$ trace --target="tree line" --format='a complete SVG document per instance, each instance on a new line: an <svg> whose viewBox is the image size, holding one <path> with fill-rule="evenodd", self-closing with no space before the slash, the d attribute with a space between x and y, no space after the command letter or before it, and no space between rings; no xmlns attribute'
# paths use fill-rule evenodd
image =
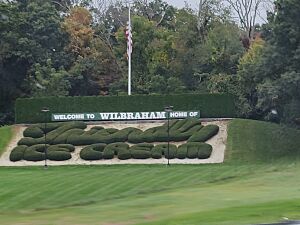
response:
<svg viewBox="0 0 300 225"><path fill-rule="evenodd" d="M300 121L300 88L299 63L300 19L299 15L300 3L296 0L277 0L271 4L275 7L268 12L268 19L263 26L257 24L259 8L265 4L265 0L226 0L227 4L219 0L199 0L199 9L195 10L187 6L179 9L161 0L133 0L132 5L133 50L132 59L132 94L165 94L195 92L200 93L229 93L235 96L239 116L247 118L261 119L294 124ZM125 29L128 19L128 3L116 0L16 0L14 1L0 1L0 125L13 121L13 107L15 99L19 97L67 96L112 95L125 95L127 88L127 63Z"/></svg>

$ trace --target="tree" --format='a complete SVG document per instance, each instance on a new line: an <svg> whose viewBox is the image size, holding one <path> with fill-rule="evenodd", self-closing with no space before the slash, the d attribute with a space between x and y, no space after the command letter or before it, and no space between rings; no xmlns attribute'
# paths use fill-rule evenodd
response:
<svg viewBox="0 0 300 225"><path fill-rule="evenodd" d="M277 11L270 19L268 27L268 38L264 47L256 46L252 46L255 50L249 52L241 61L239 68L239 74L241 78L241 91L244 101L242 105L244 109L249 109L243 111L243 115L247 115L258 118L272 119L276 115L281 123L282 122L294 124L300 117L300 92L299 94L300 67L298 62L300 57L300 33L299 29L300 17L298 13L300 9L300 2L296 0L279 0L275 2L277 6ZM252 54L256 57L250 57L252 52L257 54Z"/></svg>
<svg viewBox="0 0 300 225"><path fill-rule="evenodd" d="M270 7L269 6L273 4L272 1L268 0L225 0L231 7L233 11L236 15L242 28L243 28L247 35L250 41L254 40L255 25L257 24L257 18L261 15L261 11L263 10L270 9Z"/></svg>
<svg viewBox="0 0 300 225"><path fill-rule="evenodd" d="M69 60L64 51L65 45L68 39L64 32L60 28L61 17L59 13L55 8L51 1L44 1L33 0L29 1L22 1L0 2L0 67L0 111L3 112L12 107L14 101L17 97L30 95L30 87L27 81L32 72L31 68L35 63L46 64L47 60L51 59L54 68L57 69L68 64Z"/></svg>

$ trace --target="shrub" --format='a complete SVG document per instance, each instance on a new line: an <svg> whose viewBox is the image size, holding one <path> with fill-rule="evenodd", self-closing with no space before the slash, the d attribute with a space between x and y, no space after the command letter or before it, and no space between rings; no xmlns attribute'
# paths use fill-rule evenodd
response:
<svg viewBox="0 0 300 225"><path fill-rule="evenodd" d="M110 134L113 134L119 131L118 129L114 128L107 128L106 131L107 132Z"/></svg>
<svg viewBox="0 0 300 225"><path fill-rule="evenodd" d="M84 129L86 128L86 124L84 122L74 121L75 122L69 122L64 124L66 125L61 126L56 129L51 131L48 133L47 134L47 143L54 143L54 140L59 136L63 134L69 130L77 128L78 129Z"/></svg>
<svg viewBox="0 0 300 225"><path fill-rule="evenodd" d="M140 143L144 142L143 139L143 131L139 129L136 129L132 131L128 136L128 142L133 143Z"/></svg>
<svg viewBox="0 0 300 225"><path fill-rule="evenodd" d="M21 138L18 142L17 144L20 145L32 146L33 145L40 144L41 141L36 141L38 140L30 137L24 137L26 138ZM42 143L44 143L43 141Z"/></svg>
<svg viewBox="0 0 300 225"><path fill-rule="evenodd" d="M109 149L105 148L103 152L103 158L106 159L113 159L114 157L114 151L112 149L108 148Z"/></svg>
<svg viewBox="0 0 300 225"><path fill-rule="evenodd" d="M67 144L59 144L55 145L52 145L47 148L47 150L48 152L53 151L61 151L70 152L74 152L75 148L73 145Z"/></svg>
<svg viewBox="0 0 300 225"><path fill-rule="evenodd" d="M200 159L205 159L210 157L212 150L212 146L208 144L204 143L194 142L190 142L180 146L178 151L183 150L183 151L187 151L187 157L191 159L199 158Z"/></svg>
<svg viewBox="0 0 300 225"><path fill-rule="evenodd" d="M39 138L43 137L44 135L44 133L42 129L37 126L30 126L24 130L23 135L24 137Z"/></svg>
<svg viewBox="0 0 300 225"><path fill-rule="evenodd" d="M158 148L153 147L155 148L152 148L151 153L151 157L155 159L159 159L162 158L162 152L163 154L162 149L163 148L156 147Z"/></svg>
<svg viewBox="0 0 300 225"><path fill-rule="evenodd" d="M70 153L66 151L47 151L47 159L55 161L63 161L71 159L71 157L72 157Z"/></svg>
<svg viewBox="0 0 300 225"><path fill-rule="evenodd" d="M212 146L208 144L204 143L199 143L203 145L198 149L198 158L201 159L206 159L210 157L213 149L212 150Z"/></svg>
<svg viewBox="0 0 300 225"><path fill-rule="evenodd" d="M105 148L105 150L108 149L112 150L114 153L115 154L117 155L120 150L127 150L129 149L129 145L125 143L119 142L115 143L108 144Z"/></svg>
<svg viewBox="0 0 300 225"><path fill-rule="evenodd" d="M181 159L185 159L187 157L187 153L188 149L187 150L187 145L184 144L179 146L177 151L176 154L176 158Z"/></svg>
<svg viewBox="0 0 300 225"><path fill-rule="evenodd" d="M191 136L188 140L188 142L204 142L208 140L217 134L219 130L219 127L216 125L207 125L201 129L196 133Z"/></svg>
<svg viewBox="0 0 300 225"><path fill-rule="evenodd" d="M131 153L129 149L119 149L117 154L118 158L118 159L122 160L126 160L131 158Z"/></svg>
<svg viewBox="0 0 300 225"><path fill-rule="evenodd" d="M27 148L26 149L24 152L24 159L28 161L40 161L45 160L45 146L44 144L40 144L38 145L34 145ZM49 145L46 145L46 149L48 146Z"/></svg>
<svg viewBox="0 0 300 225"><path fill-rule="evenodd" d="M150 151L140 150L130 150L131 154L134 159L146 159L151 158L151 153Z"/></svg>
<svg viewBox="0 0 300 225"><path fill-rule="evenodd" d="M70 134L67 138L66 144L67 143L77 146L88 145L89 145L97 143L103 142L103 139L102 141L94 135L85 135L84 131L80 134L79 132L77 133Z"/></svg>
<svg viewBox="0 0 300 225"><path fill-rule="evenodd" d="M161 152L165 157L166 158L172 159L175 158L177 150L177 146L173 144L170 144L169 147L169 152L168 149L168 144L159 144L155 146L152 150L152 152Z"/></svg>
<svg viewBox="0 0 300 225"><path fill-rule="evenodd" d="M10 161L14 162L22 160L24 157L24 153L27 147L28 146L22 145L15 147L10 154Z"/></svg>
<svg viewBox="0 0 300 225"><path fill-rule="evenodd" d="M170 127L170 132L177 132L182 133L188 131L195 126L200 125L201 125L201 123L198 119L192 118L186 118L188 119L179 120L175 120L175 121ZM163 126L167 126L167 122L166 124Z"/></svg>
<svg viewBox="0 0 300 225"><path fill-rule="evenodd" d="M151 150L154 146L153 144L147 143L139 143L141 144L137 144L130 147L130 150L138 150L147 151L151 151Z"/></svg>
<svg viewBox="0 0 300 225"><path fill-rule="evenodd" d="M61 126L56 129L53 130L48 133L47 134L46 139L47 143L51 144L55 144L58 142L54 140L61 135L62 135L68 131L69 130L77 128L78 129L84 129L86 128L86 124L82 122L74 121L76 122L69 122L65 123ZM43 137L39 138L35 138L25 137L26 138L22 138L18 143L18 145L25 145L30 146L40 144L44 144L45 142L45 138Z"/></svg>
<svg viewBox="0 0 300 225"><path fill-rule="evenodd" d="M50 108L52 112L63 113L68 112L72 113L89 112L96 112L100 110L102 112L110 112L159 111L162 109L162 105L168 104L173 105L175 110L201 110L201 117L235 117L235 112L234 99L232 96L225 94L179 94L175 95L146 95L124 96L116 96L102 97L98 96L92 97L91 96L85 97L54 97L16 99L15 113L16 123L35 123L44 121L44 116L39 110L46 104ZM50 121L50 115L47 119Z"/></svg>
<svg viewBox="0 0 300 225"><path fill-rule="evenodd" d="M47 133L58 128L59 127L66 125L66 124L70 122L53 122L51 123L46 123L46 125L45 127L45 123L40 123L35 126L38 126L43 132L43 134L46 130L46 134Z"/></svg>
<svg viewBox="0 0 300 225"><path fill-rule="evenodd" d="M102 152L93 150L94 149L90 146L88 146L84 148L80 151L80 158L84 160L90 160L88 161L94 160L98 160L102 159L103 155L103 153Z"/></svg>
<svg viewBox="0 0 300 225"><path fill-rule="evenodd" d="M71 144L68 142L68 138L73 135L80 135L84 133L84 130L76 128L77 129L73 129L69 130L62 134L56 137L52 142L54 144L64 144L68 143Z"/></svg>

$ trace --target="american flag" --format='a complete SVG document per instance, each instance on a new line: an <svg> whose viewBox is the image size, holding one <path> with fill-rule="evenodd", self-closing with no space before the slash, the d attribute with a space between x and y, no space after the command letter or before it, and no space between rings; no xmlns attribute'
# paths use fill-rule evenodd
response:
<svg viewBox="0 0 300 225"><path fill-rule="evenodd" d="M127 56L128 58L130 54L131 56L132 51L132 47L133 43L132 38L132 30L130 20L127 24L125 33L127 42Z"/></svg>

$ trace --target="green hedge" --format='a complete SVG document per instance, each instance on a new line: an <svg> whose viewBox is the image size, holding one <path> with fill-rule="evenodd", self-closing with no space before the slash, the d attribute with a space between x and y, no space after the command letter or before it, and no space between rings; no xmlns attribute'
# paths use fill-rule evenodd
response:
<svg viewBox="0 0 300 225"><path fill-rule="evenodd" d="M212 150L212 146L206 143L192 142L188 143L186 143L180 146L179 147L177 151L176 157L182 159L186 158L193 159L197 159L195 158L202 159L206 159L210 157ZM186 154L186 157L185 156Z"/></svg>
<svg viewBox="0 0 300 225"><path fill-rule="evenodd" d="M88 146L82 149L80 153L80 158L86 160L99 160L103 158L103 152L106 146L106 144L94 144L89 146Z"/></svg>
<svg viewBox="0 0 300 225"><path fill-rule="evenodd" d="M188 142L204 142L208 140L214 136L219 132L219 127L217 125L211 124L213 125L208 125L204 127L197 132L192 135L187 141Z"/></svg>
<svg viewBox="0 0 300 225"><path fill-rule="evenodd" d="M16 100L15 109L15 115L16 123L35 123L44 122L45 118L41 111L43 107L47 106L52 111L48 115L48 119L50 122L50 114L53 113L100 112L121 112L156 111L162 111L165 105L173 105L175 110L201 110L201 117L208 117L212 118L223 117L235 117L235 111L234 100L232 96L224 94L180 94L178 95L145 95L123 96L112 96L102 97L98 96L78 97L57 97L35 98L21 98Z"/></svg>
<svg viewBox="0 0 300 225"><path fill-rule="evenodd" d="M24 157L24 153L27 147L28 146L22 145L15 147L10 154L10 161L14 162L18 161L23 160Z"/></svg>
<svg viewBox="0 0 300 225"><path fill-rule="evenodd" d="M40 138L44 136L44 132L40 127L36 126L30 126L24 130L23 135L24 137L39 138Z"/></svg>

